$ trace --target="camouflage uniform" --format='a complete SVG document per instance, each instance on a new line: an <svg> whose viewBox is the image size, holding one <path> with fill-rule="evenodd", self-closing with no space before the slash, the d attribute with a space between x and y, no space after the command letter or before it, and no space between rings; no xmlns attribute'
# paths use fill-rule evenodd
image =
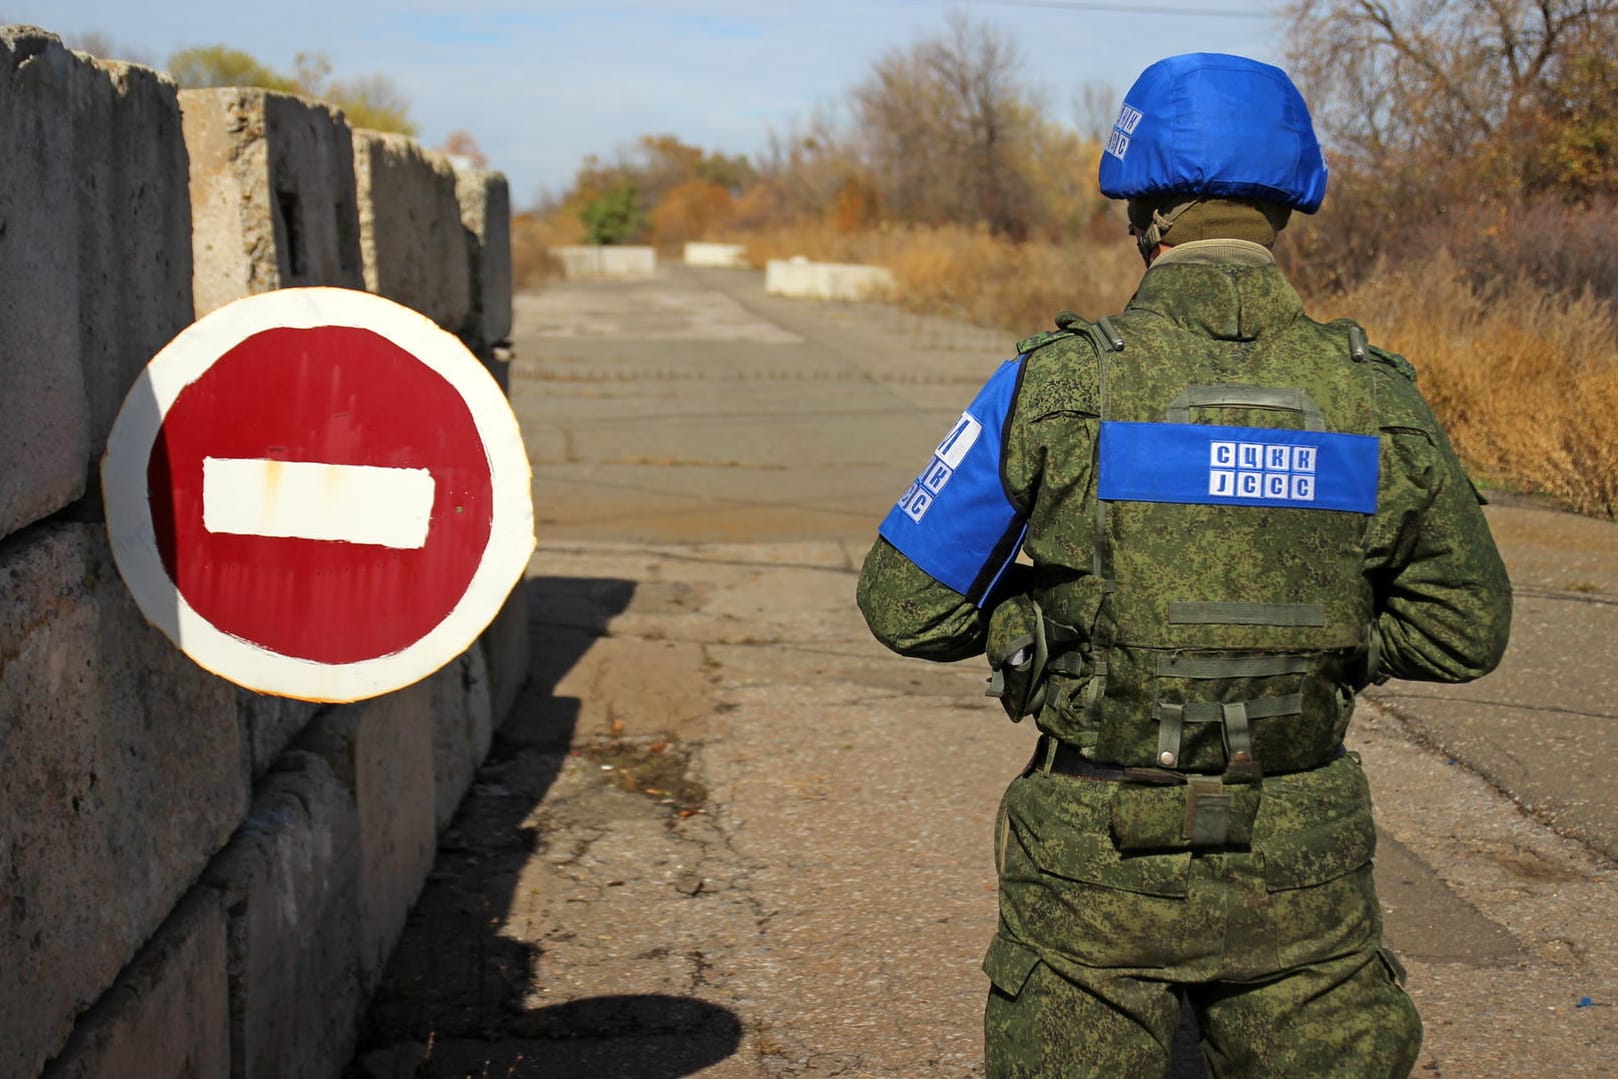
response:
<svg viewBox="0 0 1618 1079"><path fill-rule="evenodd" d="M1356 691L1373 678L1467 681L1491 670L1506 646L1511 590L1473 489L1400 358L1367 346L1352 323L1314 323L1264 246L1216 239L1171 247L1150 266L1129 309L1098 327L1070 318L1018 347L1023 367L1003 435L1000 469L1006 495L1027 519L1027 558L981 605L932 578L885 539L870 550L859 579L859 604L875 637L898 653L947 662L983 653L1008 595L1033 597L1052 636L1047 682L1034 707L1041 751L1004 795L996 835L1001 920L983 967L993 983L985 1017L990 1077L1162 1076L1185 992L1200 1020L1205 1058L1216 1076L1403 1076L1413 1067L1422 1032L1396 960L1384 950L1370 865L1375 842L1368 788L1357 757L1340 749ZM1377 439L1376 511L1365 516L1221 506L1180 507L1175 531L1144 510L1097 517L1097 443L1101 417L1153 420L1186 385L1240 383L1305 386L1335 431L1360 429ZM1119 632L1125 594L1137 609L1168 610L1178 597L1154 594L1153 565L1185 567L1219 610L1239 607L1243 588L1323 596L1324 616L1299 627L1191 625L1135 648ZM1195 421L1293 427L1303 419L1256 407L1195 414ZM1302 639L1309 647L1308 671L1252 667ZM1163 678L1184 655L1213 657L1215 679ZM1283 539L1290 513L1329 523L1302 543ZM1053 766L1058 753L1102 766L1094 777ZM1264 716L1253 701L1290 699L1285 715ZM1164 715L1175 716L1173 753L1164 755ZM1231 747L1238 720L1243 769ZM1216 831L1195 840L1206 816Z"/></svg>

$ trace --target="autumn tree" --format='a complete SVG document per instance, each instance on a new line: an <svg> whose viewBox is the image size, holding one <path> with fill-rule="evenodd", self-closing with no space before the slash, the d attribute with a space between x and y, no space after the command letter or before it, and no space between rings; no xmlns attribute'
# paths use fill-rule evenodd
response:
<svg viewBox="0 0 1618 1079"><path fill-rule="evenodd" d="M644 135L609 162L589 154L576 172L573 187L556 212L578 218L585 226L589 243L629 243L654 238L660 243L692 238L727 218L733 198L756 180L756 171L745 156L729 156L684 143L671 134Z"/></svg>
<svg viewBox="0 0 1618 1079"><path fill-rule="evenodd" d="M693 176L667 191L657 203L652 216L653 239L661 246L713 237L732 217L734 200L726 187L712 181Z"/></svg>
<svg viewBox="0 0 1618 1079"><path fill-rule="evenodd" d="M806 119L796 121L785 131L770 129L760 163L758 182L740 198L737 210L739 223L752 225L817 220L833 212L847 191L858 188L868 192L873 208L877 198L876 186L856 145L855 136L831 109L821 105Z"/></svg>

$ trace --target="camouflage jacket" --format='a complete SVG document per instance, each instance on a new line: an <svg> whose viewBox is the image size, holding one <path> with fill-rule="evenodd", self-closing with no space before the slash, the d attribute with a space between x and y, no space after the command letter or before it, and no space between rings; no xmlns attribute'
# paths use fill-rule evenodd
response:
<svg viewBox="0 0 1618 1079"><path fill-rule="evenodd" d="M1452 682L1476 679L1496 666L1508 641L1511 588L1480 507L1480 500L1414 383L1414 373L1404 359L1371 347L1364 358L1371 371L1380 459L1376 511L1364 535L1364 575L1372 595L1373 624L1367 628L1383 677ZM999 470L1006 497L1028 526L1022 550L1033 566L1017 566L999 583L995 597L969 597L931 577L895 547L880 538L865 559L858 585L858 602L874 637L899 654L943 662L982 654L994 599L1053 580L1082 580L1090 571L1090 553L1072 539L1084 530L1063 526L1062 516L1085 512L1085 492L1093 496L1099 417L1098 357L1108 345L1106 334L1076 320L1063 319L1059 331L1029 338L1017 347L1022 368L1002 437ZM1155 261L1126 310L1108 322L1121 336L1190 334L1202 339L1259 343L1277 340L1327 342L1348 363L1353 340L1347 322L1320 324L1307 319L1298 296L1263 248L1239 241L1209 241L1178 246Z"/></svg>

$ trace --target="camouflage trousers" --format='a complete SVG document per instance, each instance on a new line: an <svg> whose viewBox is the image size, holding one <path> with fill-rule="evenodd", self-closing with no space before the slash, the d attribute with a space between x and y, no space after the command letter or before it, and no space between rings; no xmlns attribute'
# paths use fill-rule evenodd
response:
<svg viewBox="0 0 1618 1079"><path fill-rule="evenodd" d="M1250 845L1213 851L1130 852L1131 831L1157 812L1166 823L1185 811L1185 787L1141 787L1033 771L1013 781L1001 804L996 848L1002 922L983 965L992 982L985 1018L988 1079L1149 1079L1166 1075L1183 991L1199 1019L1204 1059L1214 1077L1404 1077L1413 1068L1421 1042L1421 1023L1402 987L1402 969L1380 945L1381 923L1370 867L1375 842L1368 788L1358 762L1351 754L1312 772L1266 778L1260 788L1243 794Z"/></svg>

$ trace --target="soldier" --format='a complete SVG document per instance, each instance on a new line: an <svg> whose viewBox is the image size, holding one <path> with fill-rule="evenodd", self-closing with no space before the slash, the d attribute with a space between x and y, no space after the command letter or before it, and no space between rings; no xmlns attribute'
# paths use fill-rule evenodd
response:
<svg viewBox="0 0 1618 1079"><path fill-rule="evenodd" d="M1183 994L1199 1019L1205 1061L1215 1076L1406 1076L1417 1058L1422 1031L1398 962L1384 947L1371 867L1375 838L1367 779L1342 742L1359 688L1394 677L1459 683L1492 670L1508 641L1511 590L1475 492L1401 358L1370 345L1353 321L1313 322L1269 250L1292 210L1314 213L1323 199L1327 173L1304 101L1283 70L1236 56L1192 53L1152 64L1129 91L1099 168L1102 193L1124 200L1147 271L1126 311L1091 324L1066 311L993 375L883 524L859 576L859 604L874 635L895 652L944 662L987 653L995 694L1013 720L1032 714L1040 734L1033 760L1006 790L996 828L1001 923L987 955L986 1053L989 1077L1164 1076Z"/></svg>

